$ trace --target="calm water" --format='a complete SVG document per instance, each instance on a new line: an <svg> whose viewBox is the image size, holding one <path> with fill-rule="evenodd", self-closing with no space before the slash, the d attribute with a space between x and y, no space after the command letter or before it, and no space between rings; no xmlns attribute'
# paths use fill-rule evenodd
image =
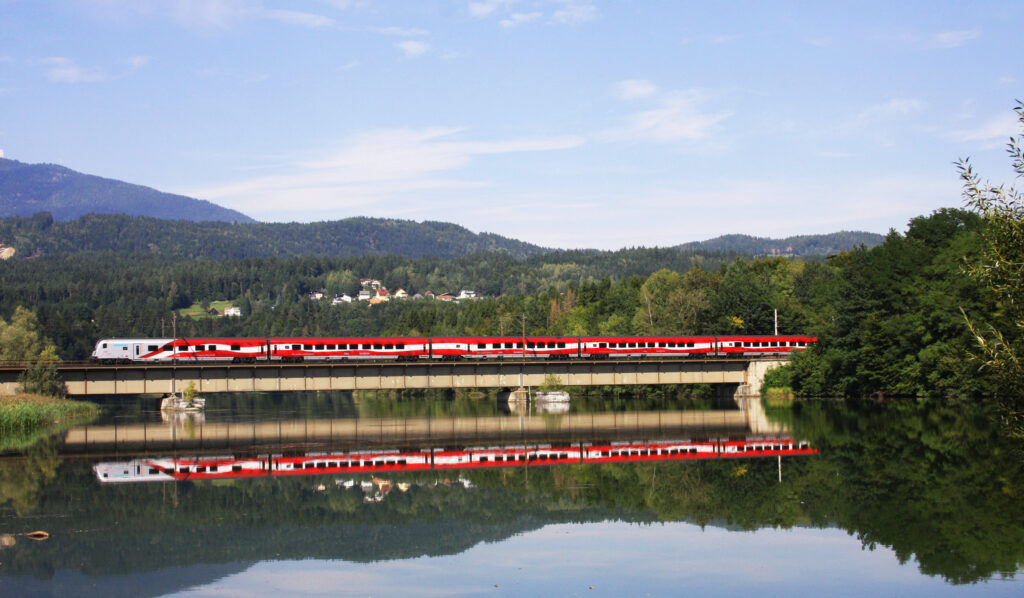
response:
<svg viewBox="0 0 1024 598"><path fill-rule="evenodd" d="M991 595L1024 596L1019 573L1024 557L1024 477L1021 445L984 406L967 402L808 402L791 411L747 405L745 410L659 396L575 399L569 414L515 410L486 397L353 398L345 392L214 396L204 417L164 420L148 399L110 399L107 414L89 424L0 459L0 595L5 596L330 596L571 595L596 596ZM38 542L23 535L38 529L51 535Z"/></svg>

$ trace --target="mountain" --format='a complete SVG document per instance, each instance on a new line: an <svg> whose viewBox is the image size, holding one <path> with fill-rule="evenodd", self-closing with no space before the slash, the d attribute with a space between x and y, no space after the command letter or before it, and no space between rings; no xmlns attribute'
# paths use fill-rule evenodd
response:
<svg viewBox="0 0 1024 598"><path fill-rule="evenodd" d="M239 212L222 207L207 201L161 192L151 188L77 172L55 164L27 164L14 160L0 158L0 217L29 216L39 212L49 212L58 221L72 220L89 213L114 213L177 220L235 222L255 222L251 218Z"/></svg>
<svg viewBox="0 0 1024 598"><path fill-rule="evenodd" d="M861 245L870 247L883 243L885 236L875 233L855 231L841 231L828 234L792 236L782 239L771 239L738 234L726 235L703 241L686 243L676 246L678 249L694 251L713 251L754 255L782 255L791 256L830 255L853 249Z"/></svg>
<svg viewBox="0 0 1024 598"><path fill-rule="evenodd" d="M302 223L253 223L195 222L113 214L90 214L69 222L58 222L44 212L28 218L0 218L0 246L7 245L15 248L17 256L28 257L36 255L85 251L109 251L165 254L190 258L237 259L250 257L396 255L412 258L427 256L450 258L485 251L502 251L520 259L550 251L538 246L488 233L475 233L455 224L360 217L328 222Z"/></svg>

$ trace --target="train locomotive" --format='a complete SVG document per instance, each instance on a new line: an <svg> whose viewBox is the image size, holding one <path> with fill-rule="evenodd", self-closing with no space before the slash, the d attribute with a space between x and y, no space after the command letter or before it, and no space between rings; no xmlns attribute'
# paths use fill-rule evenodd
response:
<svg viewBox="0 0 1024 598"><path fill-rule="evenodd" d="M490 359L592 359L658 357L740 357L781 355L803 350L816 341L815 336L747 336L587 336L557 337L553 336L499 337L392 337L370 338L336 337L226 338L108 338L97 341L90 360L103 364L207 362L255 363L260 362L326 362L360 360L392 360L396 361Z"/></svg>

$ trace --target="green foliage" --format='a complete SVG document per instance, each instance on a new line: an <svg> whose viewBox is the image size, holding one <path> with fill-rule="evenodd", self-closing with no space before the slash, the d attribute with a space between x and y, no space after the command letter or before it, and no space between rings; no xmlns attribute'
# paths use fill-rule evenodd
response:
<svg viewBox="0 0 1024 598"><path fill-rule="evenodd" d="M974 395L995 393L994 380L978 373L977 367L964 358L974 341L964 323L960 309L981 313L996 313L995 297L960 273L964 257L978 255L981 218L964 210L942 209L927 217L913 218L905 236L892 231L881 246L840 254L824 266L808 267L798 278L794 298L813 296L807 330L820 339L815 348L793 358L793 388L800 394L812 396L862 396L878 393L901 395Z"/></svg>
<svg viewBox="0 0 1024 598"><path fill-rule="evenodd" d="M34 313L23 307L17 306L9 324L0 317L0 360L28 363L29 367L19 377L20 392L63 398L66 394L66 388L57 371L56 365L59 361L55 347L45 342L40 336L38 319Z"/></svg>
<svg viewBox="0 0 1024 598"><path fill-rule="evenodd" d="M990 289L997 296L998 308L995 312L964 311L979 350L979 361L998 376L1006 394L1019 397L1024 391L1024 194L1015 189L983 183L973 171L968 160L964 159L958 162L966 205L980 215L985 223L980 235L983 241L981 250L975 258L968 261L967 269L972 278ZM1010 139L1007 150L1018 178L1024 177L1024 133ZM1024 131L1024 102L1019 102L1015 109L1022 131Z"/></svg>
<svg viewBox="0 0 1024 598"><path fill-rule="evenodd" d="M874 233L842 231L837 233L818 235L808 235L794 236L782 239L770 239L737 234L721 236L710 240L679 245L680 249L729 252L752 256L773 255L798 256L826 256L853 249L862 245L869 247L883 242L883 236Z"/></svg>

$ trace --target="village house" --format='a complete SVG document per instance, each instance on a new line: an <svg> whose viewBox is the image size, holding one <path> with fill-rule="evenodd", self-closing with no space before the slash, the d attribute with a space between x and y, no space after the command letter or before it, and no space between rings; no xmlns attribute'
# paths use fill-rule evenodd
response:
<svg viewBox="0 0 1024 598"><path fill-rule="evenodd" d="M341 294L343 295L338 295L333 298L331 304L334 305L338 305L342 303L350 303L354 300L352 297L346 294Z"/></svg>
<svg viewBox="0 0 1024 598"><path fill-rule="evenodd" d="M228 306L230 307L225 308L223 315L227 317L241 317L242 313L240 307L232 306Z"/></svg>

